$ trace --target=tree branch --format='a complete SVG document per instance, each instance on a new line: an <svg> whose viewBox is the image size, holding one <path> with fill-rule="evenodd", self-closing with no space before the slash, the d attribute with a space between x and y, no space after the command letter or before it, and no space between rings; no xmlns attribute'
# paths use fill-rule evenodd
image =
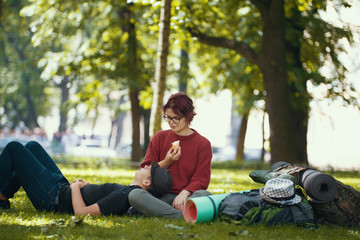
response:
<svg viewBox="0 0 360 240"><path fill-rule="evenodd" d="M227 48L235 51L240 54L246 58L252 63L258 65L259 65L260 61L260 55L255 52L249 45L243 42L229 39L221 37L212 37L199 32L199 31L193 28L187 28L187 29L193 37L196 37L200 42L213 46Z"/></svg>
<svg viewBox="0 0 360 240"><path fill-rule="evenodd" d="M268 8L268 4L267 1L261 0L250 0L250 2L256 6L259 10L261 13L264 9Z"/></svg>

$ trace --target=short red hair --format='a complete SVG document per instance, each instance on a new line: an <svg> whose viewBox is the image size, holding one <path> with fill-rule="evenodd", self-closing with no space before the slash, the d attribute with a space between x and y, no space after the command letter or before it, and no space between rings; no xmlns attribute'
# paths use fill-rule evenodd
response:
<svg viewBox="0 0 360 240"><path fill-rule="evenodd" d="M195 107L194 107L192 99L186 94L182 92L181 92L171 95L167 102L163 107L163 112L165 113L167 109L171 109L178 117L183 117L190 123L193 119L196 114L195 110L194 112Z"/></svg>

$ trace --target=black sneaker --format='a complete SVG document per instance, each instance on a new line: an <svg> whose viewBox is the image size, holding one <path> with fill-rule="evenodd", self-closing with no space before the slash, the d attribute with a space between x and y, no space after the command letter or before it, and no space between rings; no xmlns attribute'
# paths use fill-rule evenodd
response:
<svg viewBox="0 0 360 240"><path fill-rule="evenodd" d="M134 217L132 216L136 217L140 217L142 216L140 212L138 212L135 208L131 207L130 207L127 212L127 216L130 217Z"/></svg>
<svg viewBox="0 0 360 240"><path fill-rule="evenodd" d="M0 200L0 209L10 209L10 201L8 200Z"/></svg>

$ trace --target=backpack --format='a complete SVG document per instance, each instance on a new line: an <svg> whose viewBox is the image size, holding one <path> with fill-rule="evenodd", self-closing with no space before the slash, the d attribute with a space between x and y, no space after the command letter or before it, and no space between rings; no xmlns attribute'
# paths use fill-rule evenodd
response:
<svg viewBox="0 0 360 240"><path fill-rule="evenodd" d="M314 213L318 223L333 224L345 226L357 226L360 222L360 194L357 190L352 187L337 181L338 185L338 191L334 199L327 203L311 203L314 210Z"/></svg>
<svg viewBox="0 0 360 240"><path fill-rule="evenodd" d="M333 200L323 203L318 203L311 201L309 201L314 211L314 215L317 223L334 224L344 226L357 226L360 222L360 192L354 188L339 181L336 181L337 185L337 192ZM285 163L274 166L276 162L271 168L272 171L282 174L287 174L291 175L296 178L298 182L302 182L300 180L301 173L310 168L302 165Z"/></svg>
<svg viewBox="0 0 360 240"><path fill-rule="evenodd" d="M282 206L265 201L261 197L258 188L249 192L244 192L232 193L222 200L219 207L219 217L224 220L239 224L246 224L250 225L255 224L264 224L269 226L289 224L298 225L313 225L314 219L312 208L307 201L303 199L303 201L297 204L288 206Z"/></svg>

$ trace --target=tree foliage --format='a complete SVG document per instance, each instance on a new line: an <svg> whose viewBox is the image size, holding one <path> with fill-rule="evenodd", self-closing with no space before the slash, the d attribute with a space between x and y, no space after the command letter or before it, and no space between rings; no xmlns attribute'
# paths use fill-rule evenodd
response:
<svg viewBox="0 0 360 240"><path fill-rule="evenodd" d="M212 85L221 88L228 82L237 82L242 88L233 88L233 92L242 98L247 100L251 107L254 103L248 95L254 94L260 99L265 95L266 103L266 109L270 116L271 144L275 161L285 161L306 162L306 138L309 104L312 97L307 91L307 84L326 85L329 90L327 95L332 97L345 96L356 96L354 90L344 79L346 69L343 64L339 61L338 54L345 51L340 42L345 41L352 42L351 29L347 26L340 28L321 19L319 12L325 10L327 1L266 1L210 1L205 6L201 3L188 1L184 2L188 18L186 25L190 32L201 42L221 48L215 50L222 61L210 61L212 71L207 71L211 79L216 79ZM232 76L232 67L225 66L228 62L235 59L237 65L243 66L238 78ZM333 73L328 78L321 70L322 66L331 64ZM349 98L344 101L357 104L356 98ZM246 72L254 73L248 79ZM343 1L339 4L347 6L347 2ZM283 108L289 102L291 106ZM242 63L240 58L247 58ZM299 137L295 139L288 134ZM245 84L250 79L251 84Z"/></svg>
<svg viewBox="0 0 360 240"><path fill-rule="evenodd" d="M240 1L212 0L206 1L172 0L166 90L172 92L178 89L178 75L187 79L186 90L193 97L230 88L236 101L237 111L240 115L246 115L255 107L260 107L271 115L270 120L272 137L271 146L276 160L281 160L306 162L306 139L309 103L315 99L308 90L309 86L320 86L327 90L323 97L335 99L343 98L345 104L357 104L358 92L345 78L347 71L339 56L346 51L344 44L353 42L352 31L359 31L349 25L338 26L323 19L322 14L331 3L337 8L351 6L346 0L333 1L321 0L312 1L298 0L252 0ZM152 105L153 90L151 84L154 80L159 34L161 1L89 1L81 0L73 2L36 0L24 1L2 0L0 28L0 104L0 123L11 122L15 125L23 120L29 127L38 125L37 120L39 116L47 116L53 103L59 103L63 129L92 115L94 123L103 106L112 109L112 123L126 109L132 108L135 147L139 153L139 123L143 117L146 126L148 119L148 112ZM78 114L71 124L67 119L67 112L72 111L79 113L80 105L88 108L84 116ZM182 69L181 51L186 51L189 68L185 75ZM55 91L49 87L56 87L62 91ZM144 130L147 139L148 130Z"/></svg>
<svg viewBox="0 0 360 240"><path fill-rule="evenodd" d="M19 17L19 11L24 5L26 1L9 1L2 1L0 20L0 111L0 126L16 127L21 121L28 127L33 128L39 126L38 119L39 116L46 116L50 111L48 83L41 80L40 77L41 71L37 68L37 63L43 53L42 47L33 48L31 41L32 34L29 27L29 20Z"/></svg>

